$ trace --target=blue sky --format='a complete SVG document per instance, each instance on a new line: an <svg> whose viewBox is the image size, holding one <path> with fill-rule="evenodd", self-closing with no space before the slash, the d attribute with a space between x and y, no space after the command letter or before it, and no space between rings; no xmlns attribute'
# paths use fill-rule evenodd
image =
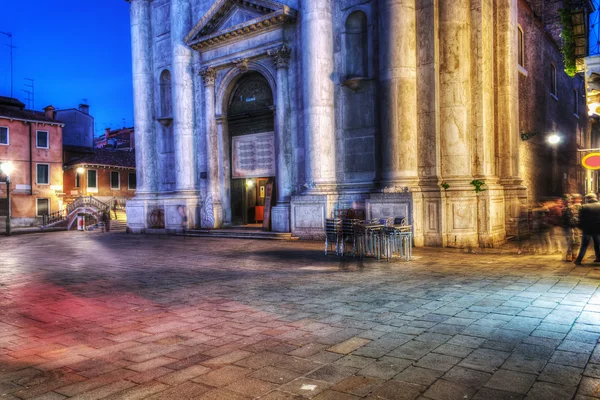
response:
<svg viewBox="0 0 600 400"><path fill-rule="evenodd" d="M122 0L61 0L53 2L37 0L0 0L0 31L13 33L13 45L14 85L13 96L26 103L25 78L33 78L35 82L35 109L39 110L50 104L61 109L74 108L86 98L90 107L90 112L94 117L97 136L107 127L116 128L123 126L123 117L127 126L133 126L133 115L130 30L129 25L129 4ZM10 50L8 37L0 34L0 95L10 96Z"/></svg>

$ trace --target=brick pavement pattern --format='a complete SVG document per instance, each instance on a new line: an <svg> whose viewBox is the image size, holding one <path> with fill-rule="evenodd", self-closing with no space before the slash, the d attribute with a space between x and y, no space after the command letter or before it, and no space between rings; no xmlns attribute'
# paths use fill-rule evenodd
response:
<svg viewBox="0 0 600 400"><path fill-rule="evenodd" d="M0 399L251 399L422 399L441 400L466 399L600 399L600 270L590 265L579 267L558 260L558 256L478 255L419 248L412 262L345 259L323 255L321 242L282 242L126 235L120 233L64 232L0 238Z"/></svg>

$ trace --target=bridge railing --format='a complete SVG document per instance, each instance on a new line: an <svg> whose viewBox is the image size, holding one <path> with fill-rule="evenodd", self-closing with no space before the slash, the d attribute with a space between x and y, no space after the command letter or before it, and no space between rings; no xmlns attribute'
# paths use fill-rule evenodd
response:
<svg viewBox="0 0 600 400"><path fill-rule="evenodd" d="M65 209L49 214L43 218L42 226L45 227L63 222L64 221L68 221L73 212L82 207L90 207L96 209L99 214L106 211L106 212L110 211L110 206L107 204L92 196L81 196L66 206Z"/></svg>

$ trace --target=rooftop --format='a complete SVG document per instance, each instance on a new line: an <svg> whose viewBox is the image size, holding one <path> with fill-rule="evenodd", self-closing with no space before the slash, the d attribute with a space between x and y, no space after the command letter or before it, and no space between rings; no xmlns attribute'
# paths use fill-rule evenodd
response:
<svg viewBox="0 0 600 400"><path fill-rule="evenodd" d="M135 168L135 152L104 149L96 149L94 153L88 154L76 159L74 159L65 164L65 167L70 167L78 165L82 165L115 166L120 167Z"/></svg>
<svg viewBox="0 0 600 400"><path fill-rule="evenodd" d="M62 122L52 118L47 118L43 111L38 111L25 109L25 104L18 100L19 99L4 96L0 96L0 118L13 119L44 122L56 124L62 124Z"/></svg>

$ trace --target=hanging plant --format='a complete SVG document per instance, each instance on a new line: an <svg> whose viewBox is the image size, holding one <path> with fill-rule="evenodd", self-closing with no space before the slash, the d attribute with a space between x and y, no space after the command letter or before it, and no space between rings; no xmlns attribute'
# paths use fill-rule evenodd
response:
<svg viewBox="0 0 600 400"><path fill-rule="evenodd" d="M488 190L481 187L485 185L485 181L479 180L474 180L469 183L475 187L475 192L478 193Z"/></svg>
<svg viewBox="0 0 600 400"><path fill-rule="evenodd" d="M451 186L448 183L444 182L442 182L440 186L445 190L446 190Z"/></svg>
<svg viewBox="0 0 600 400"><path fill-rule="evenodd" d="M564 65L564 70L567 75L573 78L577 72L577 69L575 53L575 44L573 24L571 15L572 13L572 5L570 0L564 0L563 5L565 7L559 10L561 25L562 50Z"/></svg>

